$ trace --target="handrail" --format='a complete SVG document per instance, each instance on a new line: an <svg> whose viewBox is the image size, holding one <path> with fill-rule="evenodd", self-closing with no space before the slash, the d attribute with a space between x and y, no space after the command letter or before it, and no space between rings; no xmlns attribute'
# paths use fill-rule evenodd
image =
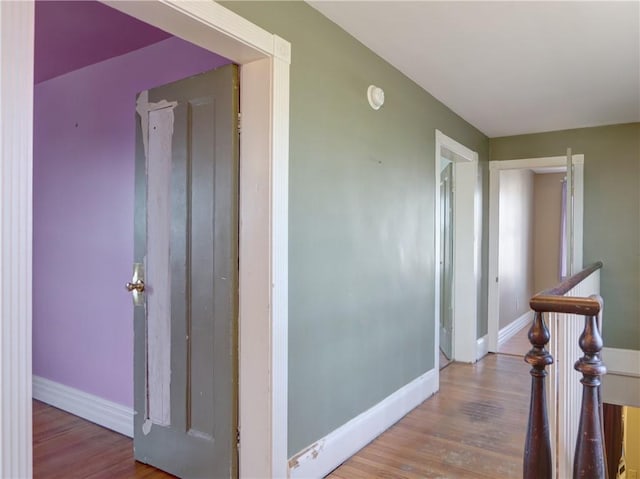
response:
<svg viewBox="0 0 640 479"><path fill-rule="evenodd" d="M532 297L530 301L530 305L531 309L537 312L555 312L571 314L578 314L588 316L594 316L599 314L601 307L600 303L596 299L592 298L567 297L563 296L565 294L594 272L603 267L603 263L599 261L588 266L578 273L566 279L557 285L541 292Z"/></svg>
<svg viewBox="0 0 640 479"><path fill-rule="evenodd" d="M574 368L583 375L581 381L583 388L578 435L575 449L573 475L574 479L602 479L607 477L602 429L601 398L599 387L601 376L606 373L606 368L599 357L603 344L600 334L598 317L602 307L602 298L598 295L593 295L588 298L563 296L592 274L603 266L602 262L596 262L552 288L545 290L531 298L530 305L535 312L531 328L528 335L532 348L525 356L525 360L531 367L531 398L524 454L523 479L550 479L555 475L552 470L552 454L550 444L550 434L547 414L545 378L547 374L546 367L555 362L552 356L545 348L551 337L544 319L545 313L558 313L577 314L585 317L585 327L578 341L583 356L576 362Z"/></svg>

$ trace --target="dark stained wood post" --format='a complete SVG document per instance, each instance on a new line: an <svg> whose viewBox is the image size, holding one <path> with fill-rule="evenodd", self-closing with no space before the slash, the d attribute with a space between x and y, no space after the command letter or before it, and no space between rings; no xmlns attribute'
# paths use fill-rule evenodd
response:
<svg viewBox="0 0 640 479"><path fill-rule="evenodd" d="M545 367L553 363L553 358L545 348L550 336L541 312L535 312L533 323L528 334L529 339L533 347L525 356L525 361L532 366L530 373L532 377L531 388L531 396L529 416L524 455L523 474L523 479L550 479L552 475L552 462L546 401L545 382L546 372Z"/></svg>
<svg viewBox="0 0 640 479"><path fill-rule="evenodd" d="M597 322L597 315L585 316L585 328L579 339L579 344L584 354L575 364L575 369L584 375L581 381L583 385L583 390L579 428L574 459L574 468L573 473L574 479L608 479L604 446L602 416L600 397L600 377L606 373L606 368L599 356L603 343Z"/></svg>

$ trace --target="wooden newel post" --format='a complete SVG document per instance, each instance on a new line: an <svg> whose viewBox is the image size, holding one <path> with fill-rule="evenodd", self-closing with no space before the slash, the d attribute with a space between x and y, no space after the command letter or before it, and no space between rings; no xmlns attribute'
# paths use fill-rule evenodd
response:
<svg viewBox="0 0 640 479"><path fill-rule="evenodd" d="M532 378L530 407L524 454L523 479L550 479L552 475L552 461L546 401L545 382L546 372L545 367L553 363L553 358L545 348L550 336L541 312L535 312L533 323L528 333L528 337L532 345L532 349L526 354L525 361L532 367L530 371Z"/></svg>
<svg viewBox="0 0 640 479"><path fill-rule="evenodd" d="M573 479L606 479L608 475L604 446L602 417L599 388L601 383L600 377L606 373L606 368L599 356L603 343L597 323L597 316L585 316L585 329L579 338L579 344L584 354L575 364L575 369L584 375L581 381L583 389L579 428L574 460Z"/></svg>

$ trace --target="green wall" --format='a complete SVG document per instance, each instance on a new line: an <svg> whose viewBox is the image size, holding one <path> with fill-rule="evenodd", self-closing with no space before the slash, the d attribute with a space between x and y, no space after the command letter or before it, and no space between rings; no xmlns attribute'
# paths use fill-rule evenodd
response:
<svg viewBox="0 0 640 479"><path fill-rule="evenodd" d="M433 309L434 245L434 157L436 128L479 153L483 182L487 185L488 139L321 14L302 2L230 2L223 5L292 43L290 136L289 359L289 453L290 457L434 367ZM386 102L378 112L370 109L366 97L366 88L373 83L385 90ZM486 312L479 330L486 330Z"/></svg>
<svg viewBox="0 0 640 479"><path fill-rule="evenodd" d="M601 275L601 293L605 302L603 332L606 347L640 350L640 123L618 125L497 138L490 140L491 160L502 160L565 155L569 146L574 154L585 154L584 177L584 259L585 265L601 259L604 265Z"/></svg>

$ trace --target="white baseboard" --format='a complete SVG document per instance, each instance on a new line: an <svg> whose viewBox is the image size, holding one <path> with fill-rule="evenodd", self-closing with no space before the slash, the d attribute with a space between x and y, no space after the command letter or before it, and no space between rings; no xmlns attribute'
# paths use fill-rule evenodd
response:
<svg viewBox="0 0 640 479"><path fill-rule="evenodd" d="M602 350L602 358L607 368L608 373L629 376L640 377L640 351L605 347Z"/></svg>
<svg viewBox="0 0 640 479"><path fill-rule="evenodd" d="M602 379L602 396L603 402L613 404L625 406L630 406L640 408L640 377L627 376L607 373Z"/></svg>
<svg viewBox="0 0 640 479"><path fill-rule="evenodd" d="M477 339L476 350L476 361L481 359L483 357L488 354L489 350L488 345L488 334L481 338Z"/></svg>
<svg viewBox="0 0 640 479"><path fill-rule="evenodd" d="M612 348L603 348L602 353L602 359L607 369L607 373L602 380L602 389L603 401L608 403L640 407L640 351Z"/></svg>
<svg viewBox="0 0 640 479"><path fill-rule="evenodd" d="M289 461L289 477L293 479L309 479L322 478L370 442L413 409L438 390L438 373L437 369L432 369L395 392L368 410L343 425L315 443L292 457Z"/></svg>
<svg viewBox="0 0 640 479"><path fill-rule="evenodd" d="M133 437L133 409L121 405L65 385L34 375L33 380L33 398L58 408L129 437Z"/></svg>
<svg viewBox="0 0 640 479"><path fill-rule="evenodd" d="M523 328L528 324L531 324L533 317L533 311L528 311L522 315L505 327L499 330L498 337L498 345L501 346L515 335Z"/></svg>

